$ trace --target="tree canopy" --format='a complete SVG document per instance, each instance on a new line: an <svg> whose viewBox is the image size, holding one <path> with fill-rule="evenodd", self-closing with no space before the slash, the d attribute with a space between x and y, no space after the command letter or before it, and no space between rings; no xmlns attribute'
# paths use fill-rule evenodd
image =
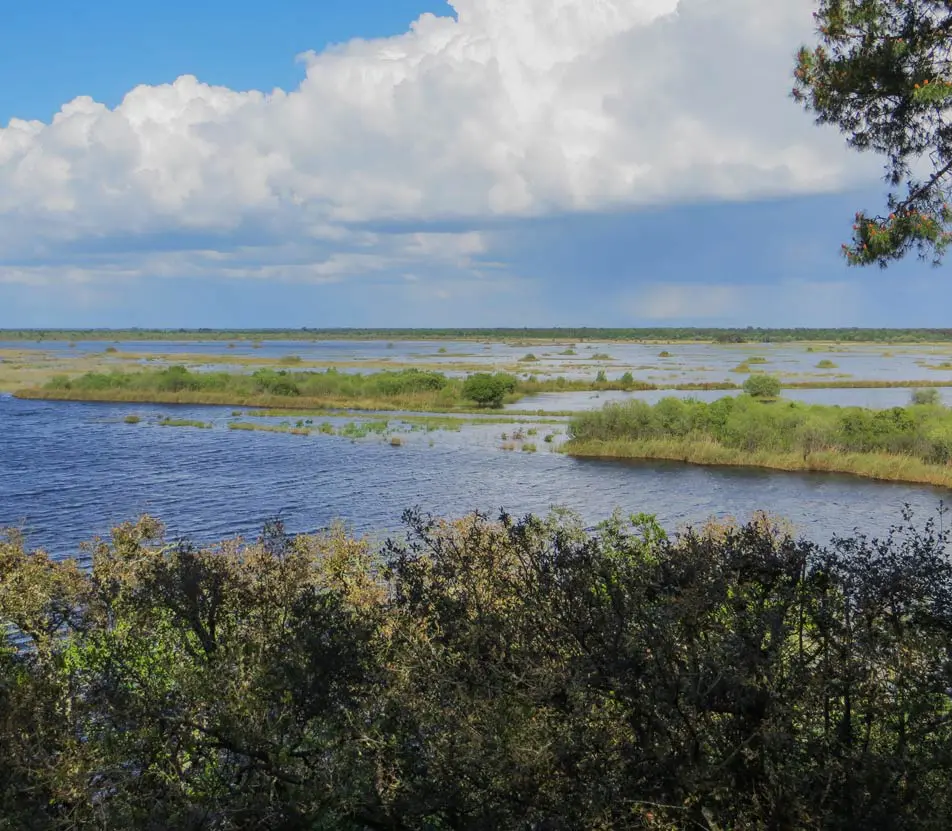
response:
<svg viewBox="0 0 952 831"><path fill-rule="evenodd" d="M818 123L835 125L846 135L849 146L861 151L870 150L886 156L885 177L890 187L885 210L875 215L860 211L855 216L852 242L842 247L849 263L855 265L879 264L883 267L913 251L938 263L952 238L950 199L952 164L952 121L948 118L952 96L952 4L947 0L820 0L815 17L819 42L815 47L801 47L796 63L794 97L815 114Z"/></svg>
<svg viewBox="0 0 952 831"><path fill-rule="evenodd" d="M147 518L86 549L86 564L27 551L20 537L0 538L0 831L114 829L389 831L632 829L848 829L936 831L952 826L952 719L950 715L952 572L944 532L904 524L883 540L839 539L828 550L793 538L766 517L670 536L649 517L615 518L590 531L564 512L545 519L473 516L449 523L408 511L406 537L378 550L340 530L293 538L270 522L257 541L230 540L208 547L163 542L160 525Z"/></svg>

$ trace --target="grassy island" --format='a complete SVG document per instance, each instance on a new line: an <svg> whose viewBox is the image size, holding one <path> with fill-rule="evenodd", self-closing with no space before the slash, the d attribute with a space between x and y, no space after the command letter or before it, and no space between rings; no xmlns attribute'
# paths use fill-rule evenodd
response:
<svg viewBox="0 0 952 831"><path fill-rule="evenodd" d="M94 371L77 376L57 375L41 385L15 391L16 397L36 399L110 402L248 406L270 409L318 410L329 409L392 410L397 409L428 412L466 411L516 402L525 396L545 392L625 390L657 390L655 385L634 380L629 373L617 380L547 379L521 379L504 372L470 374L465 380L426 369L412 368L365 373L345 373L333 368L323 371L300 371L263 367L251 373L231 372L197 372L178 365L161 369ZM690 389L736 389L735 384L685 384ZM492 388L486 393L472 379L482 379Z"/></svg>
<svg viewBox="0 0 952 831"><path fill-rule="evenodd" d="M859 408L810 405L789 401L760 402L746 395L707 403L669 398L652 406L639 401L607 405L604 409L578 415L571 421L565 451L573 456L642 459L667 459L707 465L755 466L780 470L841 472L876 479L930 484L952 488L952 411L937 405L916 405L876 411Z"/></svg>
<svg viewBox="0 0 952 831"><path fill-rule="evenodd" d="M59 400L249 406L279 409L341 408L375 410L380 409L442 410L466 407L461 382L439 373L413 369L372 373L366 375L329 370L325 372L297 372L262 368L252 373L193 372L182 366L174 366L164 369L133 372L93 372L74 378L58 375L40 388L18 391L18 397Z"/></svg>

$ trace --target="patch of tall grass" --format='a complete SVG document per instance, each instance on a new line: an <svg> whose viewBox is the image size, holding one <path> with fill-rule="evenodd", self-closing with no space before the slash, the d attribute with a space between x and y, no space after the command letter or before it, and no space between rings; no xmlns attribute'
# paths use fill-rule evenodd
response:
<svg viewBox="0 0 952 831"><path fill-rule="evenodd" d="M249 374L220 372L193 372L182 366L173 366L165 369L133 372L93 372L71 379L65 376L54 377L39 390L29 390L22 393L28 397L118 401L146 401L178 403L280 406L293 403L298 408L356 404L371 402L376 410L381 402L390 407L397 406L417 409L423 406L442 408L463 405L462 382L439 373L415 369L379 372L366 375L343 373L333 370L322 372L293 372L285 370L261 369Z"/></svg>
<svg viewBox="0 0 952 831"><path fill-rule="evenodd" d="M182 427L202 429L212 429L212 424L198 420L182 419L175 419L167 417L160 420L157 424L162 427Z"/></svg>
<svg viewBox="0 0 952 831"><path fill-rule="evenodd" d="M746 464L783 469L838 471L882 478L952 485L952 410L931 404L876 411L853 407L846 408L781 401L763 403L744 395L708 403L666 397L653 406L640 401L608 404L601 410L578 415L570 421L567 451L572 454L680 459L705 464Z"/></svg>

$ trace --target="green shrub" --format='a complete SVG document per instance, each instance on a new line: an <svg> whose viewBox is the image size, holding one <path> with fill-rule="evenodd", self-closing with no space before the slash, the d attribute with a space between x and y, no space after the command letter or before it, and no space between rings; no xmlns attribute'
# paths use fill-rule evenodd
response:
<svg viewBox="0 0 952 831"><path fill-rule="evenodd" d="M941 395L938 389L932 388L926 388L922 389L914 389L911 394L910 399L910 403L914 405L921 405L936 406L942 403Z"/></svg>
<svg viewBox="0 0 952 831"><path fill-rule="evenodd" d="M597 374L596 379L595 378L596 383L607 383L607 376L604 370L600 370Z"/></svg>
<svg viewBox="0 0 952 831"><path fill-rule="evenodd" d="M528 353L518 360L521 362L535 362L539 360L536 355L532 353Z"/></svg>
<svg viewBox="0 0 952 831"><path fill-rule="evenodd" d="M821 369L834 369L838 366L832 361L828 359L822 359L816 364L816 368Z"/></svg>
<svg viewBox="0 0 952 831"><path fill-rule="evenodd" d="M467 378L463 385L462 393L464 397L482 406L493 407L501 407L505 396L514 391L517 382L513 376L502 373L491 374L487 373L475 373Z"/></svg>
<svg viewBox="0 0 952 831"><path fill-rule="evenodd" d="M752 375L745 382L743 386L744 392L756 398L776 398L780 396L782 388L781 382L778 378L768 375Z"/></svg>
<svg viewBox="0 0 952 831"><path fill-rule="evenodd" d="M140 423L141 419L138 415L130 414L123 419L124 423L132 425Z"/></svg>
<svg viewBox="0 0 952 831"><path fill-rule="evenodd" d="M626 371L619 379L620 384L626 387L632 386L634 383L634 377L630 371Z"/></svg>

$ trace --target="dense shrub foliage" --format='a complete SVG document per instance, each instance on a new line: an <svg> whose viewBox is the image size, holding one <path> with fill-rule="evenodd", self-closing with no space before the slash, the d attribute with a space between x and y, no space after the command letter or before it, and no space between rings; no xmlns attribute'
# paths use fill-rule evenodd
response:
<svg viewBox="0 0 952 831"><path fill-rule="evenodd" d="M93 547L89 570L27 551L16 537L0 544L0 618L22 634L7 633L0 649L0 827L14 829L682 829L946 829L952 824L952 655L952 575L943 537L930 523L920 533L906 526L884 540L840 539L825 550L790 537L763 518L743 527L716 526L670 538L649 518L616 519L588 533L571 517L438 522L409 513L407 541L387 544L381 555L337 529L319 536L290 538L275 524L250 545L237 540L206 548L162 542L156 522L145 519Z"/></svg>
<svg viewBox="0 0 952 831"><path fill-rule="evenodd" d="M464 381L462 393L465 398L475 402L481 406L498 407L502 406L505 397L516 389L517 380L514 376L503 373L476 373L471 375Z"/></svg>
<svg viewBox="0 0 952 831"><path fill-rule="evenodd" d="M942 404L942 399L939 390L934 388L922 388L913 390L910 396L910 403L914 405L926 405L937 406Z"/></svg>
<svg viewBox="0 0 952 831"><path fill-rule="evenodd" d="M760 402L748 396L734 398L728 397L709 403L671 398L663 399L653 406L640 401L607 404L603 409L575 416L570 425L570 436L580 441L637 441L667 439L710 441L748 452L763 451L804 454L820 451L903 454L934 465L952 462L952 411L940 406L926 405L894 408L881 411L805 404L791 401Z"/></svg>
<svg viewBox="0 0 952 831"><path fill-rule="evenodd" d="M754 397L765 398L776 398L780 396L782 389L781 381L777 378L769 375L758 374L752 375L744 382L743 387L744 392Z"/></svg>

